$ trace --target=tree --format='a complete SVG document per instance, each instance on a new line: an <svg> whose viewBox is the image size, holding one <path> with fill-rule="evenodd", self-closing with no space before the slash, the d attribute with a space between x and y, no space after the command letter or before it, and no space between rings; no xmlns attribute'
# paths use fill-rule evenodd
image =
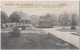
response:
<svg viewBox="0 0 80 50"><path fill-rule="evenodd" d="M38 24L38 22L40 17L35 15L31 15L30 17L32 18L32 24L35 28Z"/></svg>
<svg viewBox="0 0 80 50"><path fill-rule="evenodd" d="M49 19L53 22L50 23L53 23L54 26L57 26L58 25L57 20L57 16L54 14L50 14L51 18L50 16L51 19Z"/></svg>
<svg viewBox="0 0 80 50"><path fill-rule="evenodd" d="M58 17L59 24L62 26L70 26L71 24L71 19L70 14L66 13L63 14Z"/></svg>
<svg viewBox="0 0 80 50"><path fill-rule="evenodd" d="M1 23L5 23L8 22L8 16L5 12L1 11Z"/></svg>
<svg viewBox="0 0 80 50"><path fill-rule="evenodd" d="M61 27L63 24L62 19L63 15L60 15L58 18L58 22Z"/></svg>
<svg viewBox="0 0 80 50"><path fill-rule="evenodd" d="M76 16L78 16L74 13L75 14L72 14L71 18L72 16L72 25L71 29L76 29L75 25L76 27Z"/></svg>
<svg viewBox="0 0 80 50"><path fill-rule="evenodd" d="M13 12L10 16L10 18L9 18L11 22L15 22L19 23L20 22L21 14L20 12Z"/></svg>
<svg viewBox="0 0 80 50"><path fill-rule="evenodd" d="M69 26L70 24L69 25L70 21L70 15L68 13L64 13L63 18L63 25L65 26Z"/></svg>

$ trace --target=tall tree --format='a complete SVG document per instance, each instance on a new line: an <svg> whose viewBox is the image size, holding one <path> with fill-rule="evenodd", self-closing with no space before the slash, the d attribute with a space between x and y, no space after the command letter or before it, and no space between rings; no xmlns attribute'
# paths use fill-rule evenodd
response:
<svg viewBox="0 0 80 50"><path fill-rule="evenodd" d="M51 20L54 26L57 26L58 24L57 20L57 16L54 14L50 14L51 18Z"/></svg>
<svg viewBox="0 0 80 50"><path fill-rule="evenodd" d="M8 16L5 12L1 11L1 23L5 23L8 22Z"/></svg>
<svg viewBox="0 0 80 50"><path fill-rule="evenodd" d="M9 18L11 22L20 22L21 14L20 12L13 12L10 16L10 18Z"/></svg>
<svg viewBox="0 0 80 50"><path fill-rule="evenodd" d="M63 14L58 17L59 24L62 26L70 26L71 24L71 19L70 14L66 13Z"/></svg>
<svg viewBox="0 0 80 50"><path fill-rule="evenodd" d="M63 18L63 20L64 24L63 22L64 26L69 26L70 19L70 15L68 13L64 13Z"/></svg>
<svg viewBox="0 0 80 50"><path fill-rule="evenodd" d="M59 25L62 26L63 24L63 20L62 22L63 15L59 15L58 20Z"/></svg>
<svg viewBox="0 0 80 50"><path fill-rule="evenodd" d="M38 22L40 17L36 15L32 15L30 16L32 19L32 24L35 28L38 24Z"/></svg>
<svg viewBox="0 0 80 50"><path fill-rule="evenodd" d="M76 16L78 16L74 13L75 14L72 14L71 18L72 16L72 25L71 29L76 29L75 25L76 27Z"/></svg>

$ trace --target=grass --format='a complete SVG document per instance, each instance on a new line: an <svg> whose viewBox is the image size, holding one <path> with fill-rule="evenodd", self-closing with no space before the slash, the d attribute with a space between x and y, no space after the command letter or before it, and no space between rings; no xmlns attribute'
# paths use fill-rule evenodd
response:
<svg viewBox="0 0 80 50"><path fill-rule="evenodd" d="M61 42L59 41L64 41L60 39L53 35L49 33L50 34L43 34L33 33L35 34L29 33L21 33L19 37L10 37L10 34L8 33L1 33L1 48L4 49L65 49L63 48L67 49L65 48L70 49L78 49L78 48L70 44L67 46L62 46L64 47L56 45L56 43Z"/></svg>

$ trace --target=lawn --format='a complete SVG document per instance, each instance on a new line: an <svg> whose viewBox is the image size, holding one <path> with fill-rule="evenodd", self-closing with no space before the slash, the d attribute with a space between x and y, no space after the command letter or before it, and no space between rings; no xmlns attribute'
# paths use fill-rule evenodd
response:
<svg viewBox="0 0 80 50"><path fill-rule="evenodd" d="M1 48L4 49L78 49L78 48L68 43L70 45L66 46L61 46L55 45L59 42L64 40L62 40L53 35L49 33L50 34L45 34L31 33L21 33L19 37L11 37L9 33L1 33Z"/></svg>

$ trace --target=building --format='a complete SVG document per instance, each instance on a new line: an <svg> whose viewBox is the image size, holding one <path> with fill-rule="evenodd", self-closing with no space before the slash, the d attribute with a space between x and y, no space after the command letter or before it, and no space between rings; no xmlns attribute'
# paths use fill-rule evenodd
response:
<svg viewBox="0 0 80 50"><path fill-rule="evenodd" d="M45 28L52 28L53 26L53 21L51 20L51 16L47 15L48 16L41 16L38 23L38 27Z"/></svg>

